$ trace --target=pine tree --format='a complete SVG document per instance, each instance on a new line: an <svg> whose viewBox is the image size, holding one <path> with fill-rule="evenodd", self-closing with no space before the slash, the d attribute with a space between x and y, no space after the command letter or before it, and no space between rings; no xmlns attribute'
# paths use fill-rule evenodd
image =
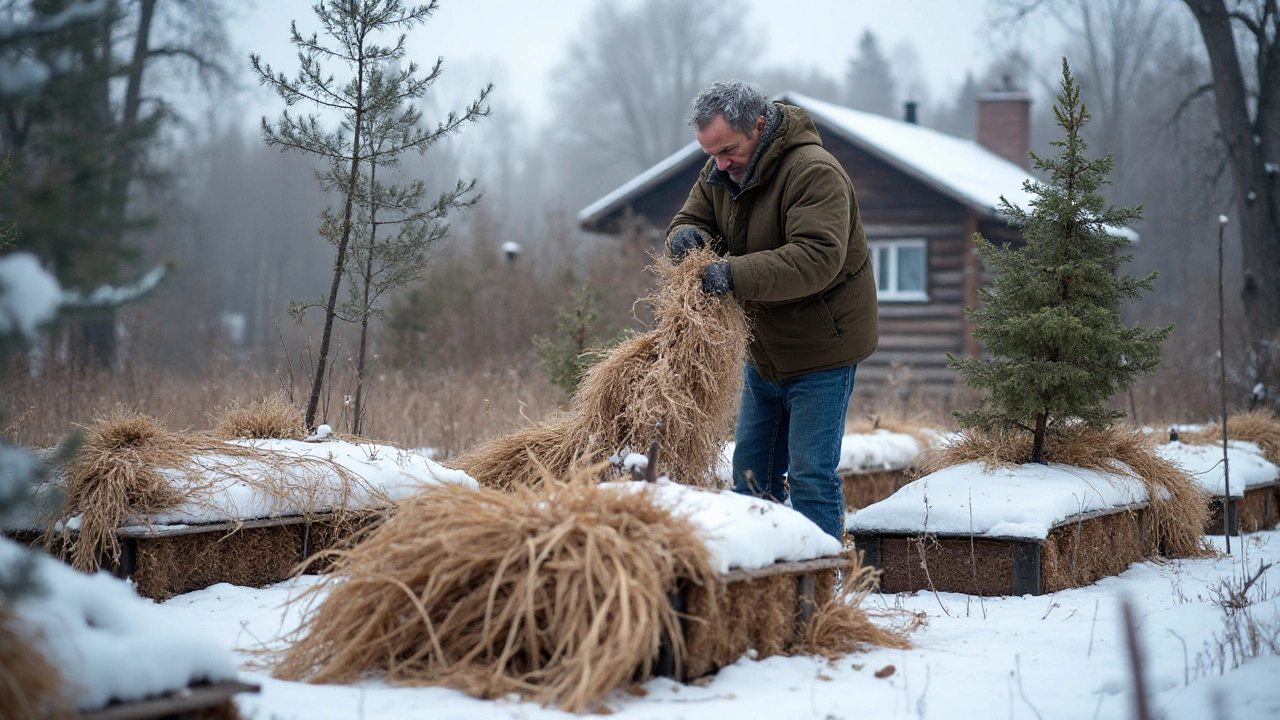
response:
<svg viewBox="0 0 1280 720"><path fill-rule="evenodd" d="M534 336L532 341L544 370L553 384L565 390L569 395L573 395L587 371L593 363L590 350L598 345L598 339L594 329L598 320L594 293L589 284L585 284L572 294L572 310L557 306L554 337Z"/></svg>
<svg viewBox="0 0 1280 720"><path fill-rule="evenodd" d="M423 152L438 141L490 113L484 103L493 85L486 86L462 114L451 113L433 129L420 128L418 111L409 103L424 97L441 72L442 58L423 76L415 62L399 68L405 54L406 31L425 23L438 7L438 3L408 6L399 0L325 0L312 6L326 33L323 41L315 34L305 38L293 23L290 41L297 48L301 68L294 79L273 70L255 54L249 60L261 83L272 88L290 106L302 102L312 105L318 114L297 117L286 110L274 125L262 118L262 136L266 145L303 152L326 159L329 168L319 176L324 189L338 193L340 204L323 217L321 232L337 246L329 291L311 304L324 310L324 323L305 416L307 427L314 427L328 360L334 320L339 317L337 296L347 268L352 235L362 197L361 178L372 164L387 165L406 151ZM400 124L407 133L379 147L370 141L378 122ZM323 66L329 60L346 67L348 78L340 82ZM387 32L401 32L393 45L379 45L376 41ZM334 130L324 130L320 120L337 114L340 121Z"/></svg>
<svg viewBox="0 0 1280 720"><path fill-rule="evenodd" d="M1120 316L1120 304L1152 290L1156 273L1141 279L1116 272L1132 256L1116 254L1129 243L1116 232L1141 218L1141 207L1115 208L1100 191L1114 165L1110 154L1091 160L1086 157L1088 146L1079 133L1090 117L1064 57L1062 85L1053 113L1066 138L1051 143L1061 151L1052 159L1031 155L1035 167L1049 176L1047 185L1029 181L1023 187L1034 196L1027 211L1002 199L1001 210L1022 233L1025 244L998 247L975 234L978 253L995 275L993 286L981 290L981 309L965 308L990 356L985 359L948 357L951 367L960 373L971 387L990 391L976 411L955 413L961 427L1005 434L1024 432L1034 434L1031 462L1042 462L1046 440L1076 424L1103 430L1124 413L1110 411L1104 404L1114 394L1129 388L1138 375L1152 372L1159 366L1161 345L1174 328L1125 327Z"/></svg>

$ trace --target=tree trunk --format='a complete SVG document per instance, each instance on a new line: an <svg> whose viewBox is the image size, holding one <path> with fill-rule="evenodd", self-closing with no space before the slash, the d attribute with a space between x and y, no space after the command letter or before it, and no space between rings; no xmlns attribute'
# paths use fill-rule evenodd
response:
<svg viewBox="0 0 1280 720"><path fill-rule="evenodd" d="M1268 395L1273 406L1277 401L1274 385L1280 341L1280 40L1275 36L1280 24L1276 16L1276 0L1266 0L1253 24L1243 23L1257 42L1258 93L1254 118L1249 118L1246 84L1233 32L1232 19L1223 0L1183 0L1195 15L1210 60L1218 119L1235 189L1236 218L1241 234L1244 273L1242 295L1254 383L1272 386Z"/></svg>
<svg viewBox="0 0 1280 720"><path fill-rule="evenodd" d="M305 417L305 426L313 431L326 367L336 309L337 298L345 266L345 260L352 227L352 214L361 155L360 150L362 124L364 111L363 83L364 77L364 67L363 46L356 66L357 78L355 117L353 125L352 153L349 179L345 195L343 229L335 260L333 278L325 309L325 319L318 358Z"/></svg>
<svg viewBox="0 0 1280 720"><path fill-rule="evenodd" d="M1036 423L1033 436L1033 445L1031 462L1040 464L1044 464L1043 452L1047 430L1047 413L1038 413L1036 417Z"/></svg>
<svg viewBox="0 0 1280 720"><path fill-rule="evenodd" d="M365 375L367 339L367 333L371 311L370 298L373 273L373 261L377 227L376 214L376 161L371 164L370 187L370 234L368 252L362 274L363 284L363 302L361 308L361 331L358 350L357 373L354 405L353 434L359 435L361 431L363 406L363 382Z"/></svg>

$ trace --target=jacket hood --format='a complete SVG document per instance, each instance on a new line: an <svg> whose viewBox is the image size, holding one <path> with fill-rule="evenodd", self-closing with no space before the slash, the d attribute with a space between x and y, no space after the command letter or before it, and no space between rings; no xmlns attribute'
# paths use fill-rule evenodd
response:
<svg viewBox="0 0 1280 720"><path fill-rule="evenodd" d="M821 138L808 112L801 108L774 101L766 115L766 126L762 133L761 145L756 149L741 186L726 173L711 165L706 181L710 185L724 187L734 198L769 177L776 168L782 157L795 148L807 145L822 146Z"/></svg>

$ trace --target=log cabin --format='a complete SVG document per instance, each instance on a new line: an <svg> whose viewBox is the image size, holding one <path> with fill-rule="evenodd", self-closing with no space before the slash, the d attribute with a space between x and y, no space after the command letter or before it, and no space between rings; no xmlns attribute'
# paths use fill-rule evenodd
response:
<svg viewBox="0 0 1280 720"><path fill-rule="evenodd" d="M947 368L946 353L980 353L963 309L976 306L983 273L971 239L975 232L996 243L1020 241L1019 231L1009 225L999 209L1001 197L1025 209L1031 197L1022 184L1033 177L1029 170L1029 96L1019 92L993 92L979 96L977 142L959 138L916 124L913 102L901 121L786 92L774 98L809 111L827 149L840 161L853 182L878 284L879 350L859 366L859 383L884 381L893 366L909 367L914 381L947 384L956 379ZM650 227L659 243L672 216L679 210L708 158L695 140L582 210L578 217L581 228L594 233L616 234L633 221Z"/></svg>

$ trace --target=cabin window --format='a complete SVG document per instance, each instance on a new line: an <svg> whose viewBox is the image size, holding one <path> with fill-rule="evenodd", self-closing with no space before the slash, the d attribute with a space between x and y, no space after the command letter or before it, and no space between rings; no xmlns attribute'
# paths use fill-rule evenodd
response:
<svg viewBox="0 0 1280 720"><path fill-rule="evenodd" d="M895 239L891 240L872 240L868 242L871 255L874 275L877 283L878 299L884 301L928 302L926 286L927 249L925 239Z"/></svg>

